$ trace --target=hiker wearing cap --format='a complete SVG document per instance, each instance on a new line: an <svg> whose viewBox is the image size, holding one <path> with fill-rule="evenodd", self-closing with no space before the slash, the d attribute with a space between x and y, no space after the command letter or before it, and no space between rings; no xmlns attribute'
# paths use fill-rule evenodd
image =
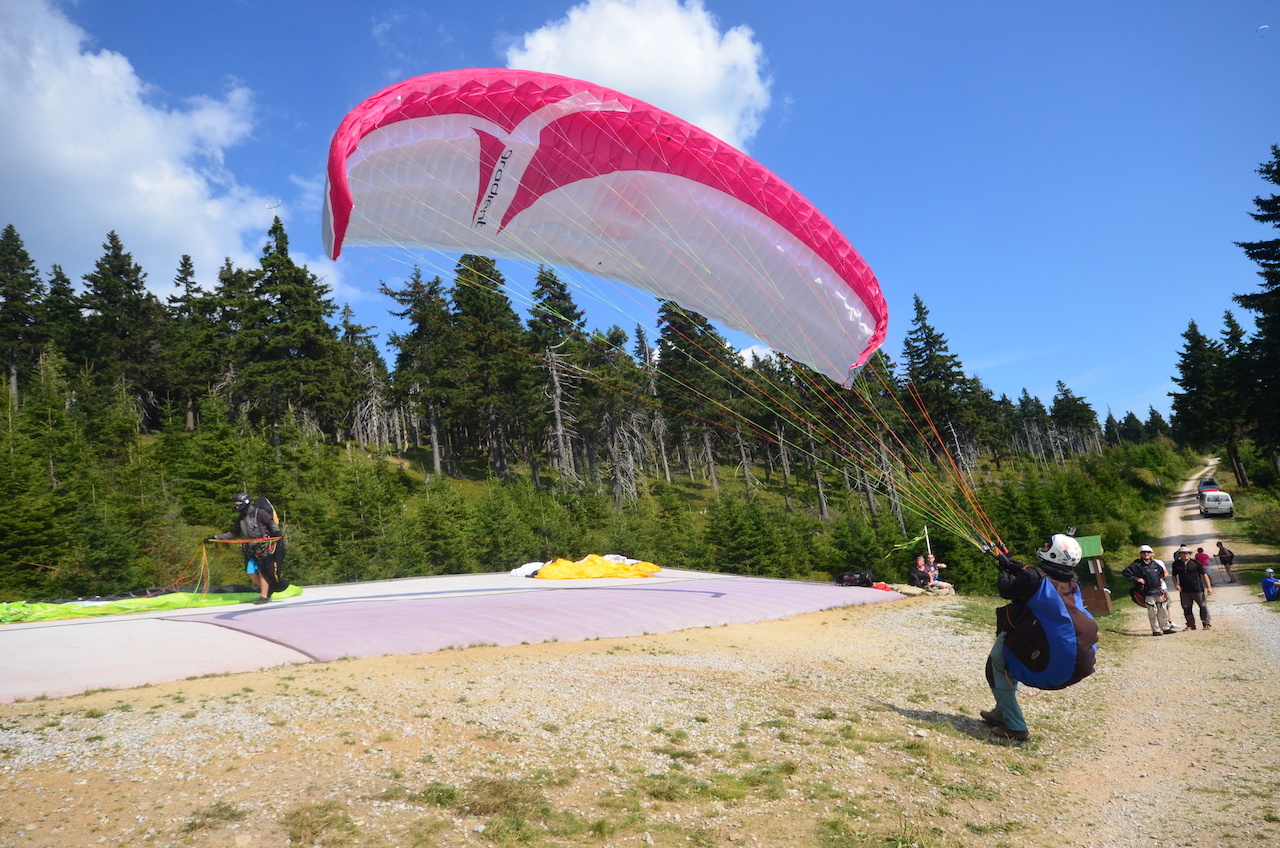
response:
<svg viewBox="0 0 1280 848"><path fill-rule="evenodd" d="M1193 606L1199 605L1201 628L1206 631L1212 629L1205 595L1213 592L1207 556L1202 559L1193 559L1188 555L1181 555L1173 566L1173 575L1179 591L1180 602L1188 630L1197 630Z"/></svg>
<svg viewBox="0 0 1280 848"><path fill-rule="evenodd" d="M1136 584L1143 597L1153 635L1157 636L1176 632L1169 622L1166 593L1162 585L1167 573L1163 562L1155 558L1152 548L1148 545L1141 545L1139 549L1139 557L1126 567L1122 573L1125 578Z"/></svg>
<svg viewBox="0 0 1280 848"><path fill-rule="evenodd" d="M1262 583L1263 594L1266 601L1275 601L1280 600L1280 580L1276 579L1273 568L1267 568L1264 573L1264 577Z"/></svg>
<svg viewBox="0 0 1280 848"><path fill-rule="evenodd" d="M236 515L228 532L210 537L210 541L226 541L236 539L261 540L240 545L246 564L246 572L258 587L259 597L251 603L267 604L272 594L288 588L289 583L282 578L285 546L280 525L274 509L265 496L254 499L249 493L241 492L234 495L233 506Z"/></svg>

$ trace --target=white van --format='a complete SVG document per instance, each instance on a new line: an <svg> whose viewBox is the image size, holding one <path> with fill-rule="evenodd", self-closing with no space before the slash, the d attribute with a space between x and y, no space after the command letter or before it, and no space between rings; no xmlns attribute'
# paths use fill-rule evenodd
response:
<svg viewBox="0 0 1280 848"><path fill-rule="evenodd" d="M1230 495L1224 491L1208 490L1201 493L1199 509L1201 515L1206 516L1225 515L1229 517L1234 517L1234 506Z"/></svg>

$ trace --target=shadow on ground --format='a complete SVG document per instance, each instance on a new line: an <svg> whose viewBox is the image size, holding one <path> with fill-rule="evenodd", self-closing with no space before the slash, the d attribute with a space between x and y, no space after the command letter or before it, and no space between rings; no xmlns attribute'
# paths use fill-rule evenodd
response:
<svg viewBox="0 0 1280 848"><path fill-rule="evenodd" d="M877 702L882 706L892 710L906 719L931 724L948 724L958 732L979 741L996 744L1008 744L1009 741L993 736L989 727L979 719L952 713L946 713L930 710L921 710L902 708L886 702Z"/></svg>

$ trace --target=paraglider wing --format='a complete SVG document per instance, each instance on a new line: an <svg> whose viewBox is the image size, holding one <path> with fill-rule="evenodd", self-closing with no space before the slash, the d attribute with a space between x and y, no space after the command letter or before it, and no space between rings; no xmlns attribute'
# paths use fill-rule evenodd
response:
<svg viewBox="0 0 1280 848"><path fill-rule="evenodd" d="M864 261L831 222L786 183L741 152L683 120L605 87L550 74L495 69L454 71L417 77L387 88L353 110L340 125L330 148L323 223L326 252L335 259L346 245L410 246L479 253L569 267L639 287L757 338L842 383L851 368L864 362L884 338L888 312L876 279Z"/></svg>

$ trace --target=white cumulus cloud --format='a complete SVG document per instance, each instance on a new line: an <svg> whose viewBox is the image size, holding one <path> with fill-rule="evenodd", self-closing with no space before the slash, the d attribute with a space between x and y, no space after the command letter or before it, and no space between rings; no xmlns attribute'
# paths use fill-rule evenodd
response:
<svg viewBox="0 0 1280 848"><path fill-rule="evenodd" d="M742 149L758 131L763 113L770 103L770 79L763 74L763 52L750 28L739 25L721 33L717 19L697 0L589 0L570 9L565 16L519 38L507 51L507 67L559 74L601 84L651 103L694 124Z"/></svg>
<svg viewBox="0 0 1280 848"><path fill-rule="evenodd" d="M771 358L776 358L776 351L764 344L754 344L737 351L742 357L744 362L750 365L756 360L765 361Z"/></svg>
<svg viewBox="0 0 1280 848"><path fill-rule="evenodd" d="M182 254L191 254L200 280L212 281L225 256L244 266L254 265L274 212L267 209L267 198L237 183L224 166L223 151L249 137L254 123L251 91L233 83L222 97L193 97L180 108L169 108L149 102L150 90L126 57L111 51L90 49L91 37L47 0L3 0L0 4L0 168L0 226L14 224L39 268L59 264L76 281L101 254L106 233L113 229L146 272L153 290L164 293Z"/></svg>

